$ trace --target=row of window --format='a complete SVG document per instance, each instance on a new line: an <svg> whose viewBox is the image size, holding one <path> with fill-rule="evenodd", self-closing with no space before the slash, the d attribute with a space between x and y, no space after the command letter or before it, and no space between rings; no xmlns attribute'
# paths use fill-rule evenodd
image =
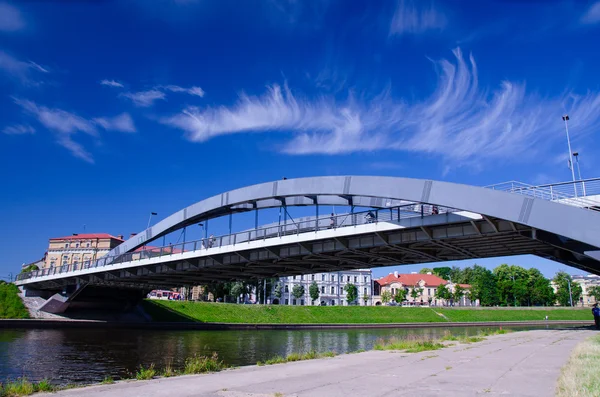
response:
<svg viewBox="0 0 600 397"><path fill-rule="evenodd" d="M397 288L391 288L391 294L394 295L396 294L399 289ZM432 294L431 288L427 288L427 294L425 295L431 296ZM406 293L409 293L410 289L406 287L404 289ZM433 295L434 295L436 290L434 287L433 291Z"/></svg>
<svg viewBox="0 0 600 397"><path fill-rule="evenodd" d="M330 274L330 281L335 282L336 278L336 274ZM296 280L296 277L299 277L300 280L304 280L303 274L299 276L291 276L293 280ZM321 281L326 281L326 274L321 274ZM354 275L353 278L354 283L358 283L358 276ZM346 282L351 282L351 277L353 277L349 275L347 276L346 277ZM365 283L367 283L369 279L368 275L363 277ZM309 276L311 276L311 280L315 282L315 274L313 274ZM340 281L343 282L344 280L344 276L340 276Z"/></svg>
<svg viewBox="0 0 600 397"><path fill-rule="evenodd" d="M92 243L88 242L86 244L85 242L85 247L84 246L82 243L80 246L80 243L75 243L73 246L73 248L86 248L90 248ZM67 249L71 247L71 244L69 243L65 243L65 249Z"/></svg>
<svg viewBox="0 0 600 397"><path fill-rule="evenodd" d="M298 303L301 305L305 305L305 303L304 299L302 299L298 302L296 299L292 299L292 305L297 305ZM316 302L312 302L312 305L327 305L329 303L328 302L324 301L319 302L317 300ZM328 305L335 306L336 304L336 300L331 300ZM289 299L285 299L285 305L289 305L290 300ZM340 300L339 304L343 306L344 304L344 300Z"/></svg>
<svg viewBox="0 0 600 397"><path fill-rule="evenodd" d="M336 288L335 286L331 286L330 288L331 294L336 294ZM289 293L290 291L290 289L288 285L285 285L284 289L285 293ZM321 286L321 293L324 294L326 293L326 288L325 286ZM368 289L366 286L364 289L364 294L368 294ZM343 292L341 293L345 293L345 292L342 287L339 289Z"/></svg>

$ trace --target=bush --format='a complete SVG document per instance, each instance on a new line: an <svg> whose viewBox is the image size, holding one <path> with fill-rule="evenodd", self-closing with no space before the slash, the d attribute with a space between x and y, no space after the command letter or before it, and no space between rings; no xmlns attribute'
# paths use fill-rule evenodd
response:
<svg viewBox="0 0 600 397"><path fill-rule="evenodd" d="M29 314L20 297L18 296L19 290L17 286L13 284L8 284L0 284L0 319L21 319L29 318Z"/></svg>
<svg viewBox="0 0 600 397"><path fill-rule="evenodd" d="M135 376L136 380L147 380L152 379L155 375L156 377L156 372L154 364L151 364L148 368L144 368L141 364Z"/></svg>
<svg viewBox="0 0 600 397"><path fill-rule="evenodd" d="M217 372L227 367L225 365L219 358L216 352L210 357L202 356L196 356L187 358L185 362L184 374L197 374L209 372Z"/></svg>

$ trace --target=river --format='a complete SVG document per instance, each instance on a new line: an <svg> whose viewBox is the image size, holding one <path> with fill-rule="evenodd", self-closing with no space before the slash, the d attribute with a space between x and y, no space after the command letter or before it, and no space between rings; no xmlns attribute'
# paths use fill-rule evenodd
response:
<svg viewBox="0 0 600 397"><path fill-rule="evenodd" d="M285 356L291 353L314 350L320 352L334 351L339 354L370 349L380 340L395 337L404 338L418 336L436 337L448 332L456 335L475 334L483 328L459 328L377 329L266 331L182 331L107 329L0 329L0 381L24 377L36 382L46 377L58 385L100 382L108 375L116 379L130 376L140 365L147 366L153 363L160 369L170 362L174 368L182 368L186 358L195 355L210 355L215 351L226 364L237 366L252 365L278 355ZM506 329L518 329L513 326Z"/></svg>

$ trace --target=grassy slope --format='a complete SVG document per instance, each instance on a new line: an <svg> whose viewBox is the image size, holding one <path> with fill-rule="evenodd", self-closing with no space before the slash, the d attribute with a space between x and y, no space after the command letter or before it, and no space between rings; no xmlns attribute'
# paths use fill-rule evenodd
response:
<svg viewBox="0 0 600 397"><path fill-rule="evenodd" d="M593 319L590 309L556 309L552 308L548 309L537 308L533 309L525 309L521 308L517 309L439 309L434 309L446 316L450 321L457 322L490 321L527 321L544 320L547 314L549 320L587 320L592 321Z"/></svg>
<svg viewBox="0 0 600 397"><path fill-rule="evenodd" d="M598 374L600 371L600 336L594 336L577 345L573 351L567 364L562 368L561 375L558 381L555 394L559 397L569 397L573 396L590 397L596 397L600 395L600 378Z"/></svg>
<svg viewBox="0 0 600 397"><path fill-rule="evenodd" d="M29 318L29 314L18 294L18 287L13 284L0 283L0 319L18 319Z"/></svg>
<svg viewBox="0 0 600 397"><path fill-rule="evenodd" d="M265 323L277 323L281 324L294 323L399 323L426 322L446 322L444 318L435 313L440 312L452 322L543 320L547 314L550 320L591 320L591 312L586 309L538 309L534 310L520 309L442 309L389 307L381 306L375 307L353 306L349 307L331 306L282 306L245 305L145 300L143 309L157 321L177 321L244 323L256 324Z"/></svg>
<svg viewBox="0 0 600 397"><path fill-rule="evenodd" d="M188 321L238 323L335 323L389 323L412 322L441 322L445 320L430 309L422 308L412 308L408 310L396 307L369 307L353 306L349 307L331 306L294 306L274 305L270 306L225 304L147 300L144 304L144 309L157 321ZM165 313L165 308L177 313Z"/></svg>

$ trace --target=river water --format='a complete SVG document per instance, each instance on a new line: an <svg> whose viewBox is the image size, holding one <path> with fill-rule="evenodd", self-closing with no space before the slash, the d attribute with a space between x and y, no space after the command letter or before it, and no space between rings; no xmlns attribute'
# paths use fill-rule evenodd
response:
<svg viewBox="0 0 600 397"><path fill-rule="evenodd" d="M99 382L107 376L117 379L129 376L141 365L146 366L154 363L159 370L171 361L173 368L182 368L186 358L195 355L210 355L215 351L226 364L237 366L252 365L278 355L285 356L291 353L314 350L320 352L334 351L339 354L362 350L370 350L379 341L394 337L407 338L418 336L436 337L448 332L456 335L475 334L485 328L459 328L378 329L267 331L178 331L111 329L0 329L0 381L24 376L35 381L47 378L58 384Z"/></svg>

